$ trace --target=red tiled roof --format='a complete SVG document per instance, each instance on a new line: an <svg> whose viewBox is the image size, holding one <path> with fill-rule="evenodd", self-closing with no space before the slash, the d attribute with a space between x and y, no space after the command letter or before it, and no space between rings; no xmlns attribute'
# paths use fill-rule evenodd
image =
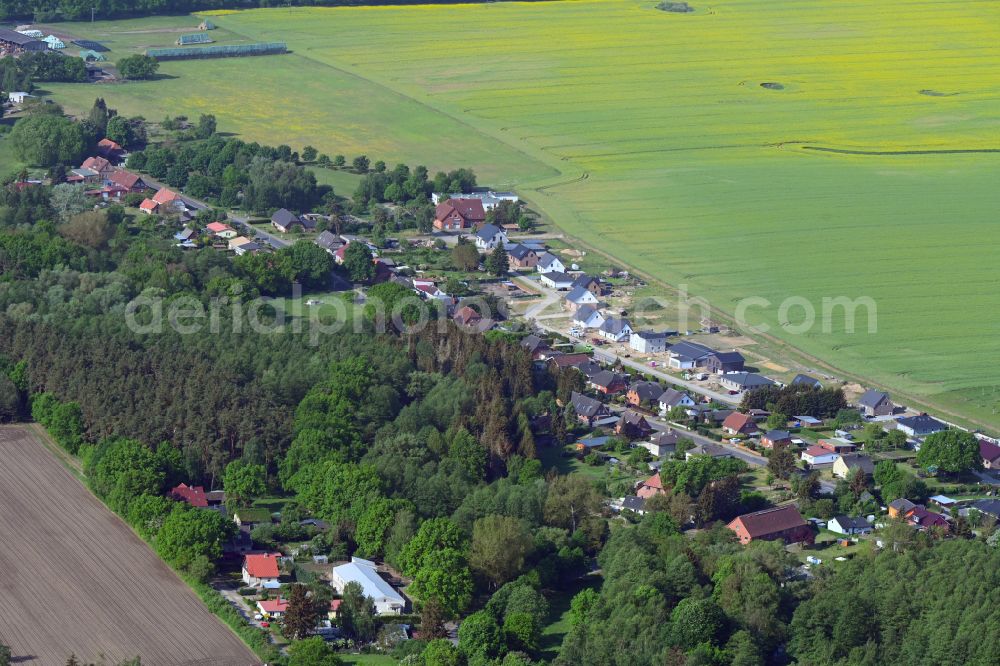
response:
<svg viewBox="0 0 1000 666"><path fill-rule="evenodd" d="M659 472L644 481L642 485L646 487L658 489L663 489L662 481Z"/></svg>
<svg viewBox="0 0 1000 666"><path fill-rule="evenodd" d="M186 484L182 483L170 491L171 495L180 500L186 502L192 506L199 507L207 507L208 503L202 486L189 486Z"/></svg>
<svg viewBox="0 0 1000 666"><path fill-rule="evenodd" d="M815 457L818 456L835 454L831 451L822 447L818 446L810 446L804 451L807 455Z"/></svg>
<svg viewBox="0 0 1000 666"><path fill-rule="evenodd" d="M112 168L111 163L106 159L102 157L89 157L81 164L82 168L88 168L100 172L104 170Z"/></svg>
<svg viewBox="0 0 1000 666"><path fill-rule="evenodd" d="M214 233L217 233L229 230L231 231L232 229L229 225L221 222L212 222L207 225L207 230Z"/></svg>
<svg viewBox="0 0 1000 666"><path fill-rule="evenodd" d="M577 365L590 359L590 355L586 353L574 353L570 354L564 354L551 357L550 359L557 367L564 368Z"/></svg>
<svg viewBox="0 0 1000 666"><path fill-rule="evenodd" d="M459 215L466 223L471 224L485 221L485 212L482 205L482 201L478 199L450 199L437 205L435 211L436 219L443 220L454 214Z"/></svg>
<svg viewBox="0 0 1000 666"><path fill-rule="evenodd" d="M735 519L729 524L730 528L737 523L742 525L751 538L758 538L807 525L798 510L793 504L783 506L769 509L740 516Z"/></svg>
<svg viewBox="0 0 1000 666"><path fill-rule="evenodd" d="M463 306L454 314L454 320L461 325L467 325L471 322L475 322L481 318L479 314L474 309L469 306Z"/></svg>
<svg viewBox="0 0 1000 666"><path fill-rule="evenodd" d="M256 578L277 578L279 574L277 555L272 553L267 554L253 554L245 556L244 567L250 575Z"/></svg>
<svg viewBox="0 0 1000 666"><path fill-rule="evenodd" d="M147 198L140 204L139 209L146 211L154 211L158 207L158 203L151 199Z"/></svg>
<svg viewBox="0 0 1000 666"><path fill-rule="evenodd" d="M154 195L153 199L156 203L163 204L169 203L175 200L179 199L179 195L168 188L162 188Z"/></svg>
<svg viewBox="0 0 1000 666"><path fill-rule="evenodd" d="M288 601L279 597L278 599L271 599L258 601L258 606L263 612L270 613L283 613L287 611L288 605Z"/></svg>
<svg viewBox="0 0 1000 666"><path fill-rule="evenodd" d="M128 189L134 188L140 179L140 176L124 170L117 170L108 175L108 180Z"/></svg>
<svg viewBox="0 0 1000 666"><path fill-rule="evenodd" d="M755 428L755 424L749 415L738 412L732 412L723 422L722 427L731 429L738 432L742 431L750 426Z"/></svg>
<svg viewBox="0 0 1000 666"><path fill-rule="evenodd" d="M110 151L120 151L124 148L119 144L107 138L104 138L99 141L97 145L99 149L102 149Z"/></svg>

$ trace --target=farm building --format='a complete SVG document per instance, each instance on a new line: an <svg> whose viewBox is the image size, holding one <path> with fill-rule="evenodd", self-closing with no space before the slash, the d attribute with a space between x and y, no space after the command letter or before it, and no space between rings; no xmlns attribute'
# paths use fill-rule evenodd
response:
<svg viewBox="0 0 1000 666"><path fill-rule="evenodd" d="M51 34L41 40L47 44L49 49L64 49L66 46L64 42L58 37Z"/></svg>
<svg viewBox="0 0 1000 666"><path fill-rule="evenodd" d="M350 562L332 568L331 584L339 594L343 594L345 586L352 581L361 585L364 595L371 598L374 603L376 614L381 615L398 615L403 613L406 607L406 599L389 585L377 572L375 563L358 557L352 557Z"/></svg>
<svg viewBox="0 0 1000 666"><path fill-rule="evenodd" d="M196 33L194 34L188 34L179 36L175 43L180 46L212 43L214 41L207 34L201 33Z"/></svg>
<svg viewBox="0 0 1000 666"><path fill-rule="evenodd" d="M34 52L49 50L49 44L36 38L14 31L8 29L0 28L0 54L5 55L15 55L26 52Z"/></svg>

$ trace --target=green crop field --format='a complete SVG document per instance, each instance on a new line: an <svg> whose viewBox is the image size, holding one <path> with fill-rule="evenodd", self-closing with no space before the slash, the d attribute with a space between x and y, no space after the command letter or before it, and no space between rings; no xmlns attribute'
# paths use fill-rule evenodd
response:
<svg viewBox="0 0 1000 666"><path fill-rule="evenodd" d="M733 313L742 297L759 297L772 305L750 310L749 323L766 323L780 340L855 376L866 377L923 403L985 424L999 425L997 361L1000 357L1000 296L994 269L1000 254L1000 4L987 0L942 4L905 0L818 2L811 0L692 0L693 15L656 11L653 0L582 0L563 2L359 8L288 8L214 14L212 19L236 39L287 42L293 54L266 58L164 63L162 81L101 87L104 98L127 113L216 113L222 128L258 140L416 163L436 168L472 165L486 182L516 189L567 232L639 269ZM855 333L845 333L842 316L800 335L779 324L779 303L798 296L820 313L823 297L871 297L877 305L877 332L871 334L863 316ZM93 86L51 86L69 108L84 109L95 95ZM121 32L137 22L67 26L82 33ZM134 34L110 45L123 52L140 47ZM801 304L790 311L793 325L803 316Z"/></svg>

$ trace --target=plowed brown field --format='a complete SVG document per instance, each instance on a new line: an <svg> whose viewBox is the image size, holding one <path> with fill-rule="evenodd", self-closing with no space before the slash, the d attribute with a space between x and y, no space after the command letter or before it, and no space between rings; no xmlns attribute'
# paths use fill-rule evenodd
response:
<svg viewBox="0 0 1000 666"><path fill-rule="evenodd" d="M140 539L77 480L36 435L22 427L4 427L0 429L0 603L4 609L0 623L0 641L11 646L15 663L49 666L63 665L71 652L88 661L104 655L110 663L140 655L144 666L244 666L260 664L257 658L225 625L209 612L189 587Z"/></svg>

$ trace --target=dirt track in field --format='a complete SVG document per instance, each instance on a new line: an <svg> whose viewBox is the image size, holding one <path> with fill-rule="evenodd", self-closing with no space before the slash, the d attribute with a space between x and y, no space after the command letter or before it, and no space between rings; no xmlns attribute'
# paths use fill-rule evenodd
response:
<svg viewBox="0 0 1000 666"><path fill-rule="evenodd" d="M81 660L96 660L103 654L110 663L140 655L144 666L248 666L260 663L243 642L203 606L199 598L118 518L88 491L35 435L24 427L1 427L0 432L0 602L3 608L0 642L12 646L14 665L59 666L74 652Z"/></svg>

